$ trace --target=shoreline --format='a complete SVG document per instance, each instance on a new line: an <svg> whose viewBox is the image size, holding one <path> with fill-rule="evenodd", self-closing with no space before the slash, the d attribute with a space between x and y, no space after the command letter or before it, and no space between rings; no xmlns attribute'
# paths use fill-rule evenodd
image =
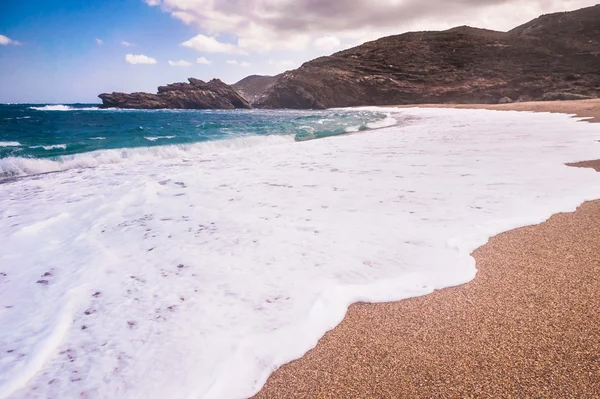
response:
<svg viewBox="0 0 600 399"><path fill-rule="evenodd" d="M583 203L575 212L555 214L546 222L501 233L473 252L478 271L474 280L461 286L438 290L428 295L395 302L374 304L358 303L351 305L342 323L322 337L317 346L301 358L283 366L272 374L263 388L254 398L401 398L464 397L566 397L593 398L600 390L600 295L600 254L597 250L600 239L600 199ZM403 106L399 108L460 108L564 113L590 118L589 122L600 122L600 99L546 103L521 103L497 105L427 105ZM600 159L567 164L569 166L593 168L600 173Z"/></svg>
<svg viewBox="0 0 600 399"><path fill-rule="evenodd" d="M557 101L549 101L525 102L505 104L422 104L410 105L388 106L395 108L444 108L467 109L480 109L502 111L540 112L569 114L579 118L590 118L585 122L600 123L600 99L593 99L589 100Z"/></svg>

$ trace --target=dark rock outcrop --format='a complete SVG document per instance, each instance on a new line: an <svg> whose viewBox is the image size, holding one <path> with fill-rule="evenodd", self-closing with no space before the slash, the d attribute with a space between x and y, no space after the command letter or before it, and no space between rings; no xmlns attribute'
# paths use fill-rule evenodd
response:
<svg viewBox="0 0 600 399"><path fill-rule="evenodd" d="M232 85L235 90L251 104L258 102L267 90L271 88L277 81L281 75L271 76L251 75Z"/></svg>
<svg viewBox="0 0 600 399"><path fill-rule="evenodd" d="M286 72L253 105L264 108L322 108L352 106L431 103L497 103L500 98L538 99L549 91L596 97L600 94L600 5L572 12L546 15L508 32L501 32L465 27L461 27L439 32L417 32L387 37L305 63L298 69Z"/></svg>
<svg viewBox="0 0 600 399"><path fill-rule="evenodd" d="M158 94L142 93L103 93L98 96L102 101L101 108L159 109L224 109L251 108L249 103L230 86L217 79L206 82L193 78L189 78L189 83L175 83L158 87Z"/></svg>

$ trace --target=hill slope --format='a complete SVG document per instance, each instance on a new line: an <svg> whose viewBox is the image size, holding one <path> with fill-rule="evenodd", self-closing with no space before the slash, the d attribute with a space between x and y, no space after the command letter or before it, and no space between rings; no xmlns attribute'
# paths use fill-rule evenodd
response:
<svg viewBox="0 0 600 399"><path fill-rule="evenodd" d="M596 52L600 51L600 3L598 5L571 12L566 12L544 15L512 30L509 33L539 37L546 46L562 54L569 54L581 52Z"/></svg>
<svg viewBox="0 0 600 399"><path fill-rule="evenodd" d="M243 97L251 104L257 101L259 97L274 85L281 75L271 76L251 75L232 85L231 86Z"/></svg>
<svg viewBox="0 0 600 399"><path fill-rule="evenodd" d="M547 92L564 92L563 99L573 95L597 96L600 92L600 5L568 13L546 15L506 33L466 27L461 27L439 32L416 32L387 37L305 63L298 69L284 73L274 85L254 105L265 108L322 108L351 106L455 102L460 103L496 103L503 97L532 99L541 97ZM558 98L550 94L547 98Z"/></svg>

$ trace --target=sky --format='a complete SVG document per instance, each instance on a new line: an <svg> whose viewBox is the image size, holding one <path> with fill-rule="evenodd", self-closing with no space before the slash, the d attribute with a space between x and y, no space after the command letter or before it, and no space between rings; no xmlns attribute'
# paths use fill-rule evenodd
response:
<svg viewBox="0 0 600 399"><path fill-rule="evenodd" d="M439 30L464 25L506 31L545 13L574 10L596 4L596 0L263 0L0 0L0 103L97 103L99 93L117 91L131 92L138 91L156 92L157 86L194 77L205 80L216 77L231 84L250 74L272 75L300 66L303 62L385 36L418 30Z"/></svg>

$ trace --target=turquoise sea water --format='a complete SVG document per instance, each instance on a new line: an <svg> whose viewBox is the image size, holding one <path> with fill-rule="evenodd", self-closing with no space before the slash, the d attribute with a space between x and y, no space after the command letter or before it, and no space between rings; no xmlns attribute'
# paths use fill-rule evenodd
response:
<svg viewBox="0 0 600 399"><path fill-rule="evenodd" d="M131 149L153 149L157 151L155 147L174 146L184 150L191 145L204 142L252 139L253 143L262 138L284 137L300 141L340 134L393 124L389 117L382 112L358 110L299 111L283 110L244 110L226 111L204 110L99 110L95 104L47 105L24 104L0 105L0 178L13 177L66 169L79 166L94 166L102 162L102 151L121 150L121 157L131 156ZM77 154L93 154L95 162L77 162ZM115 162L113 153L108 162ZM44 160L43 164L34 160Z"/></svg>

